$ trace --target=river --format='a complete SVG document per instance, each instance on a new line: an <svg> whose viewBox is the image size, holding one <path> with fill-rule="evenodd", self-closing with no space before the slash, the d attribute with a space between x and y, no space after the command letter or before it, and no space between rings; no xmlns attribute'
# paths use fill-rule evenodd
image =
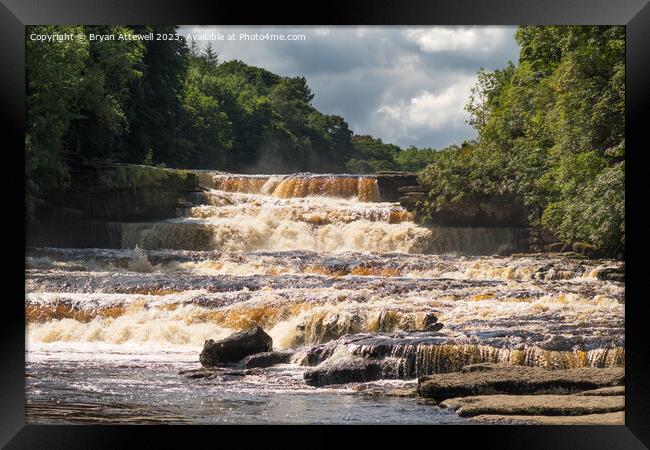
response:
<svg viewBox="0 0 650 450"><path fill-rule="evenodd" d="M179 217L160 222L119 224L122 249L28 248L26 255L26 386L28 423L464 423L463 419L417 398L367 394L375 388L413 388L419 375L457 369L468 363L489 361L550 367L623 366L624 357L624 283L602 279L602 271L623 265L615 260L592 260L564 255L494 256L511 237L511 229L432 229L416 224L413 215L395 203L381 202L375 178L345 175L253 176L215 175L210 189ZM242 376L191 380L178 372L199 367L198 356L205 339L218 339L257 324L269 333L276 349L296 349L291 362ZM365 356L383 348L399 366L394 379L320 387L308 386L303 379L309 349L321 345L321 359L343 351Z"/></svg>

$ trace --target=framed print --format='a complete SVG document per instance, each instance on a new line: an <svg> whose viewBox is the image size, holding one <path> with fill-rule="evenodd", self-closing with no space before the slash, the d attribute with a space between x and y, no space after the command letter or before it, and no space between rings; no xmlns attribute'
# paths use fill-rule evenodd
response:
<svg viewBox="0 0 650 450"><path fill-rule="evenodd" d="M314 430L393 432L439 433L467 437L501 448L645 448L648 444L648 349L643 316L644 227L643 132L647 116L650 7L644 1L586 2L432 2L323 4L319 14L308 14L302 5L241 5L201 2L182 7L168 2L3 2L1 44L4 50L5 121L9 126L5 171L25 173L4 187L25 222L21 232L6 233L25 265L19 270L8 264L6 281L19 292L6 300L3 442L9 448L82 448L146 443L152 433L168 445L187 436L241 435L241 425L308 435Z"/></svg>

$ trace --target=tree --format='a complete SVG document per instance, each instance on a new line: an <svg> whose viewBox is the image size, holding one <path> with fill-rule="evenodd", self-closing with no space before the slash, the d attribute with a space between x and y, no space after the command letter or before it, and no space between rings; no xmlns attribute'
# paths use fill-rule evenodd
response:
<svg viewBox="0 0 650 450"><path fill-rule="evenodd" d="M25 173L26 183L25 190L26 212L29 218L33 218L37 206L43 204L46 199L67 186L69 179L68 163L69 152L65 142L65 137L71 122L78 115L76 101L80 96L83 80L82 73L89 57L89 45L87 41L78 40L45 42L33 41L28 38L31 33L44 34L67 33L75 35L84 31L82 27L26 26L26 93L27 103L25 149Z"/></svg>
<svg viewBox="0 0 650 450"><path fill-rule="evenodd" d="M109 160L119 160L124 158L121 143L128 128L126 112L130 99L130 88L132 83L143 75L140 68L144 52L144 45L138 40L109 40L103 41L89 41L89 56L79 79L80 85L76 106L77 114L70 124L67 137L73 165L98 158ZM122 35L133 34L129 28L118 26L86 26L84 32L88 34Z"/></svg>
<svg viewBox="0 0 650 450"><path fill-rule="evenodd" d="M508 195L520 197L528 207L531 223L546 226L565 242L582 241L594 244L613 253L622 253L624 241L624 28L616 26L523 26L517 30L516 39L521 48L519 63L490 73L481 70L467 107L471 115L470 123L478 130L478 142L465 150L452 148L435 157L433 163L420 173L421 180L431 189L429 208L440 207L441 202L458 200L467 192L479 195Z"/></svg>
<svg viewBox="0 0 650 450"><path fill-rule="evenodd" d="M129 134L123 143L127 161L137 163L142 161L148 149L152 148L157 161L180 167L187 161L188 155L186 150L177 146L180 136L179 124L182 123L182 95L187 71L189 50L183 38L179 40L158 40L144 41L144 56L138 68L143 73L130 87L130 102L125 116L129 126ZM169 26L134 26L134 32L174 33L177 27Z"/></svg>
<svg viewBox="0 0 650 450"><path fill-rule="evenodd" d="M380 139L367 135L354 135L352 141L354 151L350 160L346 165L348 171L356 173L371 173L382 170L398 170L398 166L395 160L401 149L397 146L392 144L386 144Z"/></svg>
<svg viewBox="0 0 650 450"><path fill-rule="evenodd" d="M399 152L395 158L395 161L401 170L413 172L416 172L422 169L432 162L435 156L436 150L429 148L418 149L414 146L411 146L406 149Z"/></svg>
<svg viewBox="0 0 650 450"><path fill-rule="evenodd" d="M212 49L212 46L210 42L209 42L204 53L204 58L207 64L211 66L216 67L218 64L218 56L216 52Z"/></svg>

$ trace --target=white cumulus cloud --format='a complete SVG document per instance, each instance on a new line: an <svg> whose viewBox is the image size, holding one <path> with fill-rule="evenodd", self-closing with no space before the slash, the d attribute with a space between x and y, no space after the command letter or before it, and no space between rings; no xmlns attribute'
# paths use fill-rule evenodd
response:
<svg viewBox="0 0 650 450"><path fill-rule="evenodd" d="M432 53L450 51L471 51L488 52L500 47L507 41L512 39L512 28L504 27L439 27L428 28L411 28L403 31L404 37L408 40L418 45L423 51Z"/></svg>
<svg viewBox="0 0 650 450"><path fill-rule="evenodd" d="M402 100L393 104L383 105L376 111L376 115L388 128L392 130L393 138L409 137L417 130L427 129L431 130L454 129L465 127L468 114L464 111L464 107L468 100L470 91L476 80L475 76L463 76L452 84L437 92L426 90L420 91L417 95L406 101Z"/></svg>

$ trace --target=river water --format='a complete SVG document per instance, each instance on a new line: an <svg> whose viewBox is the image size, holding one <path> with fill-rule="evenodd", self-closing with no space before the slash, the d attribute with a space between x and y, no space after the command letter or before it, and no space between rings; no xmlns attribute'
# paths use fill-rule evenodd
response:
<svg viewBox="0 0 650 450"><path fill-rule="evenodd" d="M413 397L371 394L416 386L416 376L458 369L468 363L489 361L542 366L551 368L624 365L624 283L600 280L603 270L620 267L622 262L547 255L493 256L512 239L512 229L431 229L416 224L411 214L394 203L380 202L376 179L351 176L215 176L209 189L182 216L162 222L119 224L122 249L29 248L26 255L26 366L27 422L32 423L463 423L463 419ZM198 355L205 340L222 338L253 325L260 325L272 336L275 349L296 349L291 362L241 376L189 379L178 372L199 367ZM376 355L379 350L396 362L395 379L315 388L304 383L303 371L334 354ZM315 347L324 349L316 360L305 357ZM431 328L432 315L442 327ZM460 255L455 248L480 256Z"/></svg>

